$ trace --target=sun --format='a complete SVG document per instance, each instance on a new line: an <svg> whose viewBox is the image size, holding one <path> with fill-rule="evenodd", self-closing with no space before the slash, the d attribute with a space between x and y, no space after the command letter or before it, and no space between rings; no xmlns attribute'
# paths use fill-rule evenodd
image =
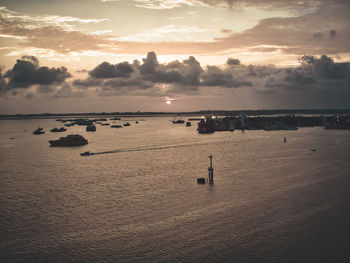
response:
<svg viewBox="0 0 350 263"><path fill-rule="evenodd" d="M172 103L171 100L167 100L166 103L166 104L170 105Z"/></svg>

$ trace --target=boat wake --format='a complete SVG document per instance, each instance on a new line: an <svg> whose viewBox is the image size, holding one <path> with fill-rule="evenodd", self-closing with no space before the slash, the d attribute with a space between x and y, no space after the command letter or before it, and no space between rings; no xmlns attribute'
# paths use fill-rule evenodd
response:
<svg viewBox="0 0 350 263"><path fill-rule="evenodd" d="M190 143L175 144L167 145L152 146L144 147L130 148L114 150L109 151L97 152L92 152L88 154L91 155L108 154L117 153L125 153L129 152L146 151L155 150L170 149L177 148L190 147L198 145L209 145L214 143L218 144L227 143L234 143L233 141L229 140L217 140L215 141L204 142Z"/></svg>

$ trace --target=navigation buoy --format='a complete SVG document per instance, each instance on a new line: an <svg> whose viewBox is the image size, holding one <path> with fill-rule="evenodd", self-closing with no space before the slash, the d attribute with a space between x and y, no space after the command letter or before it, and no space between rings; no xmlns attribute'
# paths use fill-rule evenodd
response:
<svg viewBox="0 0 350 263"><path fill-rule="evenodd" d="M214 168L212 166L212 159L213 157L210 153L209 157L210 161L210 167L208 168L209 176L209 183L210 183L212 184L214 180L213 179L214 173L213 175Z"/></svg>

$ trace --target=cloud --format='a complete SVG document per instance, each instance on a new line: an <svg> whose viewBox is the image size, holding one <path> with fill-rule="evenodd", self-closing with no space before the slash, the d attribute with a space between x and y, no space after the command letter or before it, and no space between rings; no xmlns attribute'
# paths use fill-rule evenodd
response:
<svg viewBox="0 0 350 263"><path fill-rule="evenodd" d="M54 50L60 53L66 54L70 52L78 52L86 50L91 50L98 51L103 50L102 45L113 45L114 41L107 40L107 37L83 33L68 27L66 23L70 22L91 23L96 23L99 21L89 20L80 20L76 18L58 17L52 18L43 17L40 19L36 17L25 16L5 9L0 9L0 34L15 38L21 38L22 40L19 45L25 47L37 48ZM54 19L57 22L53 22Z"/></svg>
<svg viewBox="0 0 350 263"><path fill-rule="evenodd" d="M3 73L3 67L0 67L0 96L2 96L8 92L9 88L5 79L5 77Z"/></svg>
<svg viewBox="0 0 350 263"><path fill-rule="evenodd" d="M10 89L17 88L26 88L36 84L41 85L47 85L58 84L64 82L67 78L72 77L65 67L57 68L39 67L39 62L35 57L31 56L24 56L20 59L18 59L12 69L7 71L4 77L9 78L8 86Z"/></svg>
<svg viewBox="0 0 350 263"><path fill-rule="evenodd" d="M334 100L337 99L341 101L345 98L350 98L350 63L334 63L334 60L324 55L320 57L308 56L304 56L300 59L302 63L300 67L293 69L285 69L278 75L270 77L265 84L265 88L271 91L279 93L284 92L291 93L294 97L298 94L299 98L307 95L311 97L311 93L320 100L325 101L327 96L331 96Z"/></svg>
<svg viewBox="0 0 350 263"><path fill-rule="evenodd" d="M41 87L40 85L37 89L37 92L42 93L51 93L55 91L56 89L56 87L52 86L41 85Z"/></svg>
<svg viewBox="0 0 350 263"><path fill-rule="evenodd" d="M147 57L143 59L143 63L139 68L140 73L143 75L147 75L152 74L154 73L156 68L158 65L157 57L156 56L155 52L151 51L153 52L148 52Z"/></svg>
<svg viewBox="0 0 350 263"><path fill-rule="evenodd" d="M118 52L125 53L142 53L147 51L156 47L157 54L168 54L170 49L175 54L219 55L226 54L232 54L232 52L260 52L259 56L271 57L270 53L288 55L296 57L306 54L315 55L319 56L323 54L329 55L350 52L350 26L349 19L350 3L344 2L340 1L316 1L314 5L312 1L288 1L288 5L293 3L297 6L305 3L310 6L316 6L309 12L298 13L296 16L282 17L273 17L260 20L256 25L244 31L227 34L208 42L191 42L179 41L163 42L159 41L156 43L148 42L140 43L133 41L122 41L118 42ZM271 6L285 5L287 1L261 1L264 3ZM251 5L256 2L260 6L256 1L247 1L246 5ZM213 1L213 3L224 3L224 1Z"/></svg>
<svg viewBox="0 0 350 263"><path fill-rule="evenodd" d="M20 38L18 46L27 47L50 51L53 50L58 53L75 55L87 52L103 52L107 54L144 54L150 50L154 50L159 54L169 54L169 53L193 55L213 55L232 54L232 50L247 52L260 52L259 56L269 58L271 52L297 56L307 54L314 55L346 53L350 52L350 27L349 18L350 2L342 0L324 1L325 0L308 1L246 0L219 1L209 0L198 1L192 0L166 1L142 1L143 4L168 7L180 6L199 3L209 6L220 6L268 8L281 8L286 5L290 9L298 10L302 9L306 12L301 12L288 17L277 17L262 19L253 27L240 32L230 32L223 29L224 37L203 41L201 36L193 40L193 33L208 29L196 26L165 25L153 30L143 32L146 34L135 34L131 37L121 36L113 38L108 35L98 35L88 34L75 28L69 28L70 24L99 23L104 21L89 19L81 20L68 17L46 17L43 24L35 20L41 20L38 18L27 16L18 13L8 14L12 11L0 12L0 34L12 37ZM191 32L185 36L184 32Z"/></svg>
<svg viewBox="0 0 350 263"><path fill-rule="evenodd" d="M1 7L0 10L0 16L8 21L20 23L31 24L31 28L35 27L52 26L57 26L63 28L67 30L76 30L75 24L81 25L88 24L96 24L110 21L107 19L97 19L93 18L83 19L75 17L67 16L48 15L38 16L31 16L25 15L21 13L12 11L5 7Z"/></svg>
<svg viewBox="0 0 350 263"><path fill-rule="evenodd" d="M205 74L201 77L201 85L204 86L212 86L228 88L237 88L243 86L247 86L251 87L252 83L251 82L246 80L242 77L234 77L235 73L229 70L223 70L218 67L214 66L207 66L207 70Z"/></svg>
<svg viewBox="0 0 350 263"><path fill-rule="evenodd" d="M209 28L207 28L200 26L194 26L182 25L170 24L150 29L144 30L135 34L132 34L125 36L118 37L117 40L121 42L129 41L136 42L148 42L152 43L156 42L173 41L171 42L180 41L189 41L189 42L193 41L193 35L197 33L198 36L201 36L201 40L204 34L200 35L198 33L208 33ZM212 40L212 36L208 36L204 39Z"/></svg>
<svg viewBox="0 0 350 263"><path fill-rule="evenodd" d="M228 29L221 29L220 32L224 34L228 34L232 33L232 30Z"/></svg>
<svg viewBox="0 0 350 263"><path fill-rule="evenodd" d="M89 73L90 76L96 78L112 78L125 77L129 77L132 72L134 72L133 66L128 63L129 62L124 62L114 65L111 64L107 62L103 62L92 70Z"/></svg>
<svg viewBox="0 0 350 263"><path fill-rule="evenodd" d="M276 68L272 66L245 65L232 58L228 58L229 63L219 66L208 65L202 66L193 55L181 61L177 60L166 63L159 62L156 53L151 51L140 61L136 60L132 63L122 62L114 64L103 62L90 71L87 78L69 81L68 72L59 68L40 67L37 58L30 56L25 56L18 60L11 70L4 74L0 70L0 90L3 97L27 97L59 99L64 98L100 97L141 96L160 98L210 97L226 98L248 94L255 96L255 100L277 102L288 107L295 105L328 105L332 107L338 103L346 106L346 99L350 99L350 63L335 63L333 59L325 55L319 57L310 55L300 57L300 66L292 68ZM19 77L14 82L14 71Z"/></svg>
<svg viewBox="0 0 350 263"><path fill-rule="evenodd" d="M61 87L57 88L54 94L50 97L54 99L69 98L81 98L86 96L87 94L83 91L79 90L75 90L69 83L64 83Z"/></svg>
<svg viewBox="0 0 350 263"><path fill-rule="evenodd" d="M323 1L325 0L308 0L304 1L294 0L283 1L277 0L188 0L188 2L196 2L204 4L209 6L228 7L234 9L240 9L244 7L249 8L272 9L288 9L292 11L307 11L314 10L325 4L329 4L329 2L343 4L347 2L343 0Z"/></svg>
<svg viewBox="0 0 350 263"><path fill-rule="evenodd" d="M39 66L39 62L37 58L33 56L22 56L21 59L18 59L12 69L8 70L3 75L3 68L0 68L0 96L6 96L6 94L10 94L15 95L20 94L16 91L21 90L29 90L29 92L36 91L30 88L35 87L37 92L43 94L52 93L56 90L58 86L64 84L71 75L65 67L51 68L43 66Z"/></svg>
<svg viewBox="0 0 350 263"><path fill-rule="evenodd" d="M313 71L315 76L322 79L339 79L346 78L349 73L347 65L349 65L347 63L341 64L336 64L332 58L328 57L324 55L319 58L312 56L305 56L301 57L301 61L307 64L312 65Z"/></svg>
<svg viewBox="0 0 350 263"><path fill-rule="evenodd" d="M240 60L238 59L228 58L226 63L229 65L239 65L240 64Z"/></svg>
<svg viewBox="0 0 350 263"><path fill-rule="evenodd" d="M246 77L254 78L262 75L260 67L248 66L240 65L239 60L228 60L236 66L227 65L222 68L207 65L204 69L194 56L190 56L181 62L177 60L172 61L169 63L159 63L156 53L151 50L142 61L135 60L132 65L124 62L115 65L105 62L99 65L89 73L89 77L85 79L78 79L73 81L74 86L81 89L95 89L100 96L115 95L167 96L188 95L199 95L202 87L235 88L246 86L251 88L252 84ZM116 69L119 65L127 66L128 71L123 75L116 73ZM254 69L258 73L251 74Z"/></svg>
<svg viewBox="0 0 350 263"><path fill-rule="evenodd" d="M136 7L138 7L150 9L170 9L180 7L184 5L193 5L192 1L184 0L134 0L135 3L136 1Z"/></svg>
<svg viewBox="0 0 350 263"><path fill-rule="evenodd" d="M227 37L217 39L217 45L223 49L232 48L241 48L259 46L273 46L282 52L286 53L299 55L310 54L314 55L331 54L336 54L340 52L350 52L350 47L348 44L350 40L350 27L348 14L350 9L350 5L331 5L329 6L323 6L312 13L301 15L294 17L278 17L263 19L255 26L247 30L238 33L234 33ZM342 38L338 37L338 33L342 34Z"/></svg>

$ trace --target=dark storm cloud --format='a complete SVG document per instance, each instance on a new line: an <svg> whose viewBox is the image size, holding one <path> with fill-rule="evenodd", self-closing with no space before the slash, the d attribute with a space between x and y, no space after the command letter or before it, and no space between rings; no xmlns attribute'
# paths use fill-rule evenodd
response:
<svg viewBox="0 0 350 263"><path fill-rule="evenodd" d="M56 68L40 67L38 61L35 57L28 56L24 56L20 59L18 59L12 69L6 72L5 77L9 79L8 85L9 89L16 88L27 88L31 86L36 84L41 85L47 85L63 83L67 78L71 77L70 73L69 73L65 67Z"/></svg>
<svg viewBox="0 0 350 263"><path fill-rule="evenodd" d="M155 52L151 51L153 52L148 52L147 57L143 59L143 63L139 68L140 73L143 75L147 75L152 74L154 73L156 68L158 65L157 57L156 56Z"/></svg>
<svg viewBox="0 0 350 263"><path fill-rule="evenodd" d="M195 85L199 85L200 81L199 77L203 70L198 61L192 56L182 62L174 61L168 64L159 64L156 54L153 52L149 52L144 60L142 65L138 62L135 61L134 64L138 69L142 79L150 81L154 83L174 83L183 85L188 86Z"/></svg>
<svg viewBox="0 0 350 263"><path fill-rule="evenodd" d="M345 97L350 99L350 63L335 63L333 59L327 56L304 56L300 58L300 66L293 68L276 68L272 66L245 65L234 59L228 59L226 65L216 66L207 65L202 67L195 57L191 56L182 61L175 60L168 63L159 63L155 52L149 52L142 61L134 61L131 65L127 62L122 62L114 65L107 62L100 64L90 71L88 77L84 79L77 79L70 82L67 81L69 74L66 70L44 67L40 67L36 58L28 56L19 59L14 67L5 74L0 71L0 90L2 95L6 94L14 96L28 96L56 98L82 97L88 94L95 96L137 96L160 97L198 96L205 95L207 91L213 94L234 94L236 89L241 88L236 92L244 92L243 89L249 89L248 93L264 96L275 96L274 100L278 100L280 95L286 98L290 95L291 101L298 102L314 96L316 101L325 102L327 96L331 97L333 105L338 100L343 102ZM41 74L48 75L44 78Z"/></svg>
<svg viewBox="0 0 350 263"><path fill-rule="evenodd" d="M170 83L179 84L187 86L196 86L200 84L200 76L203 70L198 61L192 56L187 59L183 60L183 62L176 61L166 64L159 64L156 54L153 52L149 52L144 60L142 65L137 61L134 62L140 74L142 80L149 81L156 83Z"/></svg>
<svg viewBox="0 0 350 263"><path fill-rule="evenodd" d="M139 94L153 96L164 96L174 94L199 94L200 87L211 87L234 88L245 86L252 86L251 82L245 79L246 75L251 77L251 69L245 66L240 65L240 61L235 59L230 59L228 63L235 66L234 68L229 65L223 69L213 66L208 66L204 70L195 57L191 56L181 62L177 60L167 63L159 63L155 52L148 52L146 58L142 59L142 62L135 60L132 65L125 62L115 65L105 62L97 66L94 70L90 71L88 78L73 81L73 86L84 89L95 87L101 91L100 94L104 95L108 94L129 95ZM127 66L129 70L121 77L120 72L116 73L118 65ZM251 65L250 68L255 68Z"/></svg>
<svg viewBox="0 0 350 263"><path fill-rule="evenodd" d="M265 78L269 76L278 74L282 70L273 66L258 66L250 65L245 68L247 70L246 75L248 77L252 77Z"/></svg>
<svg viewBox="0 0 350 263"><path fill-rule="evenodd" d="M77 87L82 88L96 87L100 85L103 81L102 79L98 79L90 77L89 77L85 79L77 79L73 81L73 85Z"/></svg>
<svg viewBox="0 0 350 263"><path fill-rule="evenodd" d="M301 61L307 64L312 65L314 72L314 73L318 78L327 79L341 79L346 77L349 73L347 66L347 64L342 64L336 63L335 64L333 59L324 55L319 58L312 56L305 56L301 57Z"/></svg>
<svg viewBox="0 0 350 263"><path fill-rule="evenodd" d="M350 77L349 63L334 63L333 59L324 55L320 57L308 56L304 56L300 59L302 63L300 67L293 69L284 69L280 74L269 78L265 84L265 86L269 91L278 92L288 92L292 94L302 96L302 95L309 96L313 94L315 98L321 101L325 101L330 94L333 99L338 99L342 102L344 97L350 98L350 91L349 87Z"/></svg>
<svg viewBox="0 0 350 263"><path fill-rule="evenodd" d="M227 88L237 88L243 86L247 86L251 88L252 84L251 82L244 79L238 79L241 77L235 77L235 72L234 72L227 70L223 70L215 66L207 66L207 70L205 74L203 74L202 79L202 83L201 81L202 86L215 86Z"/></svg>
<svg viewBox="0 0 350 263"><path fill-rule="evenodd" d="M117 78L122 77L126 78L130 77L130 74L135 71L134 70L131 65L127 62L123 62L115 65L113 65L107 62L103 62L92 70L89 73L90 76L96 78Z"/></svg>
<svg viewBox="0 0 350 263"><path fill-rule="evenodd" d="M48 93L52 93L56 90L58 86L64 84L71 75L65 67L55 68L51 68L43 66L39 66L39 62L37 58L33 56L22 56L21 59L18 59L12 69L8 70L4 75L2 70L4 69L0 68L0 96L6 96L7 92L10 95L15 93L22 94L21 92L19 93L15 90L28 90L30 87L35 86L37 92L43 94Z"/></svg>
<svg viewBox="0 0 350 263"><path fill-rule="evenodd" d="M298 69L288 69L287 71L286 69L287 75L283 78L286 82L296 84L296 86L306 85L315 83L316 82L313 76L309 72Z"/></svg>

